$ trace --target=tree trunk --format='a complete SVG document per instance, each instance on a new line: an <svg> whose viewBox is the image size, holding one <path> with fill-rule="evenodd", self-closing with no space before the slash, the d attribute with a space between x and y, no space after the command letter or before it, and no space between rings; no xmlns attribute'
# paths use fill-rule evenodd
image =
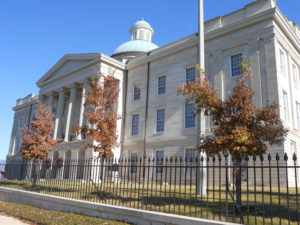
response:
<svg viewBox="0 0 300 225"><path fill-rule="evenodd" d="M242 159L240 155L234 157L234 161L235 165L234 170L235 178L236 196L236 205L238 212L241 208L242 204L242 196L241 179L241 171L242 173L241 163Z"/></svg>
<svg viewBox="0 0 300 225"><path fill-rule="evenodd" d="M104 195L105 183L105 166L106 162L105 164L106 160L104 159L100 160L102 161L101 166L101 190Z"/></svg>
<svg viewBox="0 0 300 225"><path fill-rule="evenodd" d="M37 160L35 160L37 159L33 160L32 169L33 176L32 183L32 187L34 188L36 186L37 178L36 166Z"/></svg>

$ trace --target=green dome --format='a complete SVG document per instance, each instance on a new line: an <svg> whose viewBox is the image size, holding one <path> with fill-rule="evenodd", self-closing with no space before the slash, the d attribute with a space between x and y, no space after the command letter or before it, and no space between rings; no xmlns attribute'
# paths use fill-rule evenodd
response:
<svg viewBox="0 0 300 225"><path fill-rule="evenodd" d="M143 40L132 40L127 42L126 42L118 47L114 52L113 55L126 52L148 52L153 50L159 47L155 44L151 42Z"/></svg>

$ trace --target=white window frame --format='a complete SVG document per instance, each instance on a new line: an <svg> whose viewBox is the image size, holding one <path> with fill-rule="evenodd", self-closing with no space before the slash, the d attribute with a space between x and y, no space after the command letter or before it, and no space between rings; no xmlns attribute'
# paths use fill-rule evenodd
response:
<svg viewBox="0 0 300 225"><path fill-rule="evenodd" d="M283 92L283 105L284 119L288 124L290 120L289 109L289 107L288 94L284 89Z"/></svg>
<svg viewBox="0 0 300 225"><path fill-rule="evenodd" d="M23 117L22 117L18 119L18 124L17 125L18 129L22 128L23 124Z"/></svg>
<svg viewBox="0 0 300 225"><path fill-rule="evenodd" d="M197 73L196 66L194 65L192 66L186 67L185 70L185 83L187 84L189 82L195 82L197 79ZM190 80L188 82L187 78L187 74L188 70L191 70L189 69L194 69L195 73L195 77L194 81Z"/></svg>
<svg viewBox="0 0 300 225"><path fill-rule="evenodd" d="M21 148L21 138L16 138L15 150L15 154L19 152L20 152Z"/></svg>
<svg viewBox="0 0 300 225"><path fill-rule="evenodd" d="M133 96L132 97L133 101L137 101L141 99L141 90L140 85L134 84L133 87ZM136 91L135 93L136 89L140 90L139 91L139 95L138 96L140 97L136 98L136 93Z"/></svg>
<svg viewBox="0 0 300 225"><path fill-rule="evenodd" d="M157 95L162 95L166 93L167 80L167 76L165 75L160 75L159 77L158 75L157 82ZM160 87L160 83L159 82L161 78L165 78L165 81L164 86ZM160 92L160 88L164 88L164 92L160 93L159 90Z"/></svg>
<svg viewBox="0 0 300 225"><path fill-rule="evenodd" d="M230 64L230 76L233 77L237 77L242 75L242 66L243 58L243 54L242 52L238 52L234 54L232 54L229 56ZM241 55L241 65L238 67L233 67L232 61L232 57L237 56L238 56ZM239 68L241 69L241 73L237 75L233 75L233 69L239 69Z"/></svg>
<svg viewBox="0 0 300 225"><path fill-rule="evenodd" d="M299 129L300 131L300 102L296 101L296 119L297 127L296 125L297 129Z"/></svg>
<svg viewBox="0 0 300 225"><path fill-rule="evenodd" d="M280 64L281 72L284 78L285 76L286 78L287 72L287 67L286 52L282 49L280 49Z"/></svg>
<svg viewBox="0 0 300 225"><path fill-rule="evenodd" d="M195 113L195 108L195 104L193 103L188 103L184 105L184 129L195 129L196 127L196 114L195 114L194 115L194 126L192 127L187 127L187 125L186 120L187 122L186 115L187 117L186 112L187 114L186 109L186 105L188 105L193 104L194 106L194 113Z"/></svg>
<svg viewBox="0 0 300 225"><path fill-rule="evenodd" d="M155 128L156 132L157 133L164 133L165 131L165 124L166 114L166 110L164 108L160 108L156 110L156 130ZM163 120L160 120L159 122L158 118L158 112L163 110L164 112L164 116ZM161 122L163 122L163 129L162 131L158 131L158 123Z"/></svg>
<svg viewBox="0 0 300 225"><path fill-rule="evenodd" d="M131 132L130 130L131 136L138 136L139 134L139 121L140 117L139 119L140 114L138 113L134 113L136 114L132 114L131 119ZM133 124L134 126L133 122L134 116L138 116L137 119L138 117L137 123L137 127L136 125L137 130L136 134L134 133L133 132Z"/></svg>
<svg viewBox="0 0 300 225"><path fill-rule="evenodd" d="M294 88L298 90L299 88L299 70L297 65L293 63L292 66L293 79L294 83Z"/></svg>

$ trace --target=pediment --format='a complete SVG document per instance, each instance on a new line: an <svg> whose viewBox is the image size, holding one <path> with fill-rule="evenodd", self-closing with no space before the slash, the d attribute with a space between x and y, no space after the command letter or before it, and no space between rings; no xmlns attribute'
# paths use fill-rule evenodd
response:
<svg viewBox="0 0 300 225"><path fill-rule="evenodd" d="M59 60L49 71L38 80L37 85L41 86L46 83L56 80L65 75L69 73L71 74L71 73L80 69L90 64L96 60L99 56L96 54L87 54L83 55L66 55Z"/></svg>

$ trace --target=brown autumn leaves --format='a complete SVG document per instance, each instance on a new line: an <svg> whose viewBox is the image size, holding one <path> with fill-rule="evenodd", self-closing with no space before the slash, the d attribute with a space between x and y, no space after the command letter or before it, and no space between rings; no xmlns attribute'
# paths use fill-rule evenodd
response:
<svg viewBox="0 0 300 225"><path fill-rule="evenodd" d="M54 125L53 120L54 116L44 105L40 105L34 119L30 123L30 129L25 125L23 126L22 147L22 154L23 158L28 159L34 159L32 160L42 159L46 158L48 150L53 148L60 140L59 139L55 140L52 137L52 133L54 129Z"/></svg>
<svg viewBox="0 0 300 225"><path fill-rule="evenodd" d="M183 85L178 91L178 93L186 96L186 101L196 103L196 112L199 113L203 110L205 115L210 116L214 124L211 130L212 134L201 137L201 141L198 148L209 155L228 152L234 156L257 155L261 155L265 153L269 145L278 145L282 144L288 131L284 128L278 112L278 105L274 104L268 105L262 108L256 108L253 102L254 92L247 84L252 75L249 66L243 62L243 74L237 78L232 92L224 102L217 95L214 89L209 84L205 76L202 81L199 78L196 82Z"/></svg>
<svg viewBox="0 0 300 225"><path fill-rule="evenodd" d="M95 78L90 81L90 86L87 90L88 95L86 97L86 101L85 105L88 109L84 116L88 119L89 124L82 127L75 127L71 129L74 132L78 132L86 136L92 143L84 145L84 148L91 148L95 152L99 153L99 158L105 158L113 156L112 153L112 149L118 145L117 140L116 128L117 124L117 120L121 118L117 115L117 108L119 89L119 84L117 80L111 75L107 76L102 78L104 79Z"/></svg>
<svg viewBox="0 0 300 225"><path fill-rule="evenodd" d="M234 88L232 92L225 101L221 100L205 78L201 81L191 82L179 88L178 93L185 96L187 102L194 102L196 106L196 113L200 113L203 110L206 115L211 117L214 124L211 135L203 136L197 149L211 155L227 151L232 155L260 155L266 152L268 145L279 145L284 141L287 131L283 126L278 114L278 106L274 104L265 106L264 108L256 108L252 101L254 94L253 90L247 85L247 80L251 79L251 73L248 66L244 66L242 76L238 77ZM90 148L99 154L98 156L103 158L113 156L112 149L118 145L117 140L116 128L119 117L116 110L118 102L119 86L118 82L113 75L109 75L91 79L89 89L88 87L85 105L86 109L85 116L89 125L71 128L71 132L83 134L90 142L83 146L85 149ZM60 140L53 140L52 135L54 128L53 115L45 106L41 105L34 120L30 121L31 129L24 127L22 149L23 157L27 159L43 159L47 156L47 151L53 148Z"/></svg>
<svg viewBox="0 0 300 225"><path fill-rule="evenodd" d="M84 115L89 123L81 127L74 127L70 130L75 133L79 133L85 136L90 142L82 147L86 149L90 148L99 154L98 156L102 158L112 156L112 149L118 145L116 132L117 120L121 118L117 114L117 103L119 91L118 86L118 82L111 74L105 77L103 76L91 79L89 88L87 90L87 94L85 104L86 111ZM30 123L31 128L23 127L22 148L22 154L25 159L45 159L47 156L47 152L53 148L58 142L62 141L61 139L53 140L52 135L54 128L54 123L53 121L54 117L50 110L43 105L39 105L35 118Z"/></svg>

